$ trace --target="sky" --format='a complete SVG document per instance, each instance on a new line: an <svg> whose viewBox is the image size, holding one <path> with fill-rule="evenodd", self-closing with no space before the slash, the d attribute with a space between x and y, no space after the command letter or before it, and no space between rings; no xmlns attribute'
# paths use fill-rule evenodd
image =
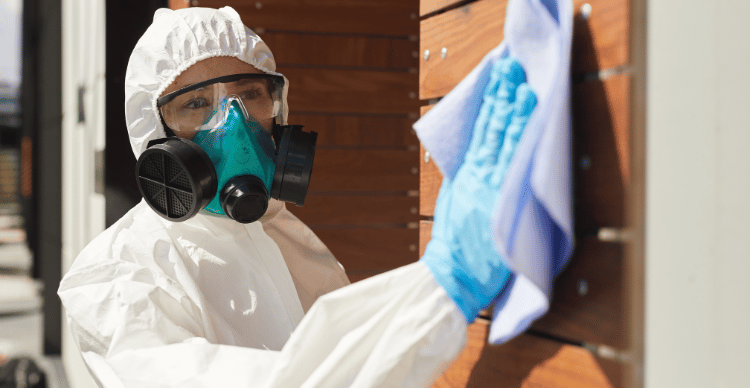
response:
<svg viewBox="0 0 750 388"><path fill-rule="evenodd" d="M20 84L21 35L22 0L0 0L0 82L8 82L15 85Z"/></svg>

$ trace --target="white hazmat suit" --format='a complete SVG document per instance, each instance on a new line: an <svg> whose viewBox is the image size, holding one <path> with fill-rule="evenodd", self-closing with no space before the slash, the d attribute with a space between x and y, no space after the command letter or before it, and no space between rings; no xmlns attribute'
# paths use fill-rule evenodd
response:
<svg viewBox="0 0 750 388"><path fill-rule="evenodd" d="M427 387L462 349L466 339L466 318L420 262L350 285L342 268L314 233L286 209L282 203L273 200L261 221L243 225L230 219L201 214L178 224L159 217L143 201L85 247L61 282L59 292L72 331L94 380L102 387ZM219 10L192 8L177 11L158 10L151 26L135 47L129 63L126 78L126 120L134 155L139 156L150 140L165 137L155 101L180 73L203 58L233 56L267 73L276 74L273 55L260 38L243 25L236 11L227 7Z"/></svg>

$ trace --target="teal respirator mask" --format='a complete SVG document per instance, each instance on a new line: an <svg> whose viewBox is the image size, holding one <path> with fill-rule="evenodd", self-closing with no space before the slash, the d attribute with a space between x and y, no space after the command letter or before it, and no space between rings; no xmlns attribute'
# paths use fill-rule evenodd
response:
<svg viewBox="0 0 750 388"><path fill-rule="evenodd" d="M141 194L152 209L161 216L171 221L185 221L201 211L220 216L225 216L242 223L255 222L267 211L269 197L303 206L312 170L317 133L301 131L301 126L276 124L283 111L283 77L265 74L237 74L212 79L188 86L158 98L157 105L169 137L151 141L136 163L137 182Z"/></svg>

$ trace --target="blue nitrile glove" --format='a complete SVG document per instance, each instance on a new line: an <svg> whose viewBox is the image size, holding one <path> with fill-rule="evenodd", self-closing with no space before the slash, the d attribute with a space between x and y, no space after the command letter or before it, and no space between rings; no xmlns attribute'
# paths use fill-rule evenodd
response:
<svg viewBox="0 0 750 388"><path fill-rule="evenodd" d="M437 201L431 239L421 260L430 270L434 277L462 311L468 322L472 322L480 310L488 306L504 287L511 273L497 253L491 238L490 222L499 190L521 134L536 104L536 97L526 82L524 70L518 62L510 57L498 61L492 68L490 80L485 92L466 155L453 180L444 177Z"/></svg>

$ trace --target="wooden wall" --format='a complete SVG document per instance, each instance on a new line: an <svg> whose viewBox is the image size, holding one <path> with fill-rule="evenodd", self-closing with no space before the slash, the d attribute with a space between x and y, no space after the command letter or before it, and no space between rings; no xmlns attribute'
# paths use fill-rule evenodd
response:
<svg viewBox="0 0 750 388"><path fill-rule="evenodd" d="M418 260L419 143L411 127L419 116L418 82L419 0L364 0L340 1L278 0L258 1L236 0L194 0L188 5L179 0L171 2L173 7L186 5L212 7L231 6L240 14L244 24L257 32L274 53L278 68L289 80L289 123L306 125L306 129L318 132L318 148L308 196L304 208L288 204L289 209L312 228L345 267L351 280L356 281Z"/></svg>
<svg viewBox="0 0 750 388"><path fill-rule="evenodd" d="M572 105L574 138L576 250L568 267L557 280L550 312L534 324L531 330L505 345L496 347L486 345L488 319L480 319L469 328L470 343L458 360L436 383L436 387L534 386L555 387L623 387L632 370L628 362L629 336L624 269L625 197L629 180L629 116L630 112L629 35L629 0L573 0L576 13L572 62ZM422 113L454 87L492 49L502 42L507 0L420 0L420 98L423 102ZM429 239L435 199L441 182L440 173L423 151L420 160L420 246L421 251Z"/></svg>

